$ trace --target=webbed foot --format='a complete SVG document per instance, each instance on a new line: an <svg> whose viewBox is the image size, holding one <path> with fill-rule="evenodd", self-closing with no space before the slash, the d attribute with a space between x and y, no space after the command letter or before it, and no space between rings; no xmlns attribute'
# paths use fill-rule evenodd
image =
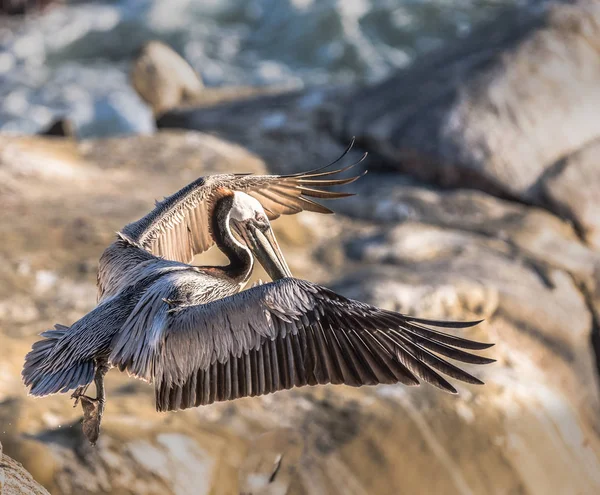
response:
<svg viewBox="0 0 600 495"><path fill-rule="evenodd" d="M84 416L82 425L83 433L91 444L95 445L99 437L101 423L105 407L105 399L104 376L109 369L105 362L98 362L96 369L94 379L97 394L97 398L92 398L85 395L88 385L78 387L71 396L75 401L74 408L81 400L81 404Z"/></svg>
<svg viewBox="0 0 600 495"><path fill-rule="evenodd" d="M101 399L94 399L82 394L75 400L80 400L84 414L82 426L83 432L86 437L91 444L95 445L99 437L100 431L100 427L105 404L105 401Z"/></svg>

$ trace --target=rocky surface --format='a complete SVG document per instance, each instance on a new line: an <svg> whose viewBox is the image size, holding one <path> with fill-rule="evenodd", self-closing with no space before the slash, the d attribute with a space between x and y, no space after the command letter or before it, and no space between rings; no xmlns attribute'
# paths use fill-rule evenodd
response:
<svg viewBox="0 0 600 495"><path fill-rule="evenodd" d="M0 437L8 454L20 461L51 493L312 493L398 493L422 491L452 493L595 493L600 487L600 430L597 373L590 339L594 328L593 305L600 255L580 239L569 224L546 211L471 190L443 191L396 175L372 173L355 184L356 197L331 204L340 214L331 217L306 214L277 220L274 225L294 274L326 284L345 294L389 308L437 318L486 318L484 324L466 333L470 337L498 342L489 352L499 363L474 371L487 382L485 386L459 386L460 396L449 396L429 387L378 386L358 389L336 386L302 389L170 414L155 413L151 387L113 371L108 376L108 404L102 437L94 449L81 436L79 412L65 395L36 400L26 396L18 377L23 356L38 332L57 322L70 323L95 305L95 263L117 228L146 212L153 202L199 175L223 171L264 171L268 166L258 157L237 146L198 132L160 132L154 136L80 142L46 137L0 138L0 172L6 192L0 195L2 243L0 329L3 341L0 351ZM200 259L212 262L221 258L211 251ZM289 164L269 163L271 171L285 169Z"/></svg>
<svg viewBox="0 0 600 495"><path fill-rule="evenodd" d="M572 219L579 233L589 244L598 248L600 244L600 213L597 195L599 180L599 168L598 158L600 150L600 140L594 140L578 151L561 160L546 178L543 183L543 191L546 200L552 209L567 218Z"/></svg>
<svg viewBox="0 0 600 495"><path fill-rule="evenodd" d="M198 98L204 87L201 79L183 58L168 46L158 41L153 41L142 46L132 65L131 72L131 81L133 86L144 101L150 105L155 113L158 114L165 110Z"/></svg>
<svg viewBox="0 0 600 495"><path fill-rule="evenodd" d="M15 461L3 453L2 445L0 443L0 493L3 495L49 495L47 490L34 480L29 472L26 471L21 464Z"/></svg>
<svg viewBox="0 0 600 495"><path fill-rule="evenodd" d="M588 196L600 186L600 167L593 166L594 144L585 153L584 148L600 137L600 126L593 110L600 101L600 3L593 0L580 0L573 2L544 2L535 9L511 11L476 30L461 42L423 57L411 66L379 84L357 91L345 104L338 130L341 135L357 135L363 145L385 157L385 168L407 172L423 179L450 186L469 186L543 206L565 215L577 224L586 241L599 248L597 203Z"/></svg>

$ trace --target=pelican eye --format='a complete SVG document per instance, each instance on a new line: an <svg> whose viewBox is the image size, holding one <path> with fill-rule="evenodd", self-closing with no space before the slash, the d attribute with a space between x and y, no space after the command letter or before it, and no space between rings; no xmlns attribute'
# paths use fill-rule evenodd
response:
<svg viewBox="0 0 600 495"><path fill-rule="evenodd" d="M270 226L268 220L265 215L259 212L257 212L255 216L255 224L257 228L264 232L264 231L268 230Z"/></svg>

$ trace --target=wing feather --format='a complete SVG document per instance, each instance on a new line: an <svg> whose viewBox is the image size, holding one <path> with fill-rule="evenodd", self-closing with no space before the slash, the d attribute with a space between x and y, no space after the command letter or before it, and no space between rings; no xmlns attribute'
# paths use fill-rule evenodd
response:
<svg viewBox="0 0 600 495"><path fill-rule="evenodd" d="M169 291L168 284L157 284L159 294L149 288L116 340L109 360L112 364L154 382L158 410L176 410L240 397L262 395L298 386L332 383L356 386L389 383L416 385L422 380L448 392L456 393L456 389L443 375L468 383L481 384L480 380L445 359L477 364L485 364L494 361L465 351L459 348L483 349L490 345L452 336L426 328L428 320L417 320L345 298L323 287L293 277L258 286L232 296L202 305L170 308L166 303L158 309L155 305Z"/></svg>
<svg viewBox="0 0 600 495"><path fill-rule="evenodd" d="M261 203L271 221L281 216L295 214L305 210L324 214L333 213L330 209L309 198L332 199L347 197L353 194L330 191L324 188L348 184L358 179L362 174L348 178L328 178L351 168L361 162L357 162L345 168L316 173L312 172L286 175L269 175L227 174L202 177L184 187L179 191L156 204L155 208L143 218L124 227L122 234L128 237L134 243L155 255L176 261L187 263L191 262L194 256L208 250L214 243L210 230L210 220L214 204L224 195L237 191L248 193ZM343 157L349 150L351 146L345 151ZM335 161L323 168L333 165Z"/></svg>

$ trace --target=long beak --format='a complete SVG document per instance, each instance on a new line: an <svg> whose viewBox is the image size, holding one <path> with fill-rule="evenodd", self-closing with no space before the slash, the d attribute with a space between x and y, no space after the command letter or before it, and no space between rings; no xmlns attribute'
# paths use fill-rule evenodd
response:
<svg viewBox="0 0 600 495"><path fill-rule="evenodd" d="M284 258L273 232L271 228L264 232L252 225L248 225L245 237L248 246L271 278L274 280L293 276Z"/></svg>

